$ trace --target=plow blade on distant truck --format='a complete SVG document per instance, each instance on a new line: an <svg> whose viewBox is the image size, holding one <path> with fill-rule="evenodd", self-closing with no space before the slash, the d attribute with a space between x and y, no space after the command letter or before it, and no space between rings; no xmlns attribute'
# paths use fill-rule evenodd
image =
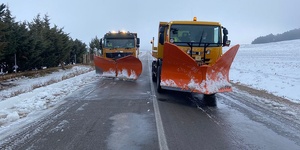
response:
<svg viewBox="0 0 300 150"><path fill-rule="evenodd" d="M105 77L115 77L125 79L131 79L136 80L140 75L142 71L142 65L141 61L137 58L131 55L114 60L112 59L99 56L94 56L94 60L96 71L96 73L100 74Z"/></svg>
<svg viewBox="0 0 300 150"><path fill-rule="evenodd" d="M169 89L175 89L185 91L189 91L199 93L208 94L212 94L220 92L228 92L232 91L231 85L229 82L229 70L235 56L238 50L239 45L234 46L225 53L211 66L207 65L203 65L199 66L196 61L183 51L177 46L173 44L169 43L165 43L163 52L164 58L162 63L161 72L161 80L160 84L162 88Z"/></svg>

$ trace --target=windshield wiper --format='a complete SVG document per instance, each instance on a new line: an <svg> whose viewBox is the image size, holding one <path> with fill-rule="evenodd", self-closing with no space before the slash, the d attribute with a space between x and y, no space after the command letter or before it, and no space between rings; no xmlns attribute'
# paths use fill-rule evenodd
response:
<svg viewBox="0 0 300 150"><path fill-rule="evenodd" d="M202 43L202 40L204 32L204 30L203 28L201 35L199 43L199 48Z"/></svg>
<svg viewBox="0 0 300 150"><path fill-rule="evenodd" d="M206 52L207 54L206 48L211 44L209 43L203 43L204 50L204 54L202 55L204 55L203 60L204 64L206 61ZM202 43L203 36L204 32L204 30L203 28L201 35L199 43L199 48Z"/></svg>

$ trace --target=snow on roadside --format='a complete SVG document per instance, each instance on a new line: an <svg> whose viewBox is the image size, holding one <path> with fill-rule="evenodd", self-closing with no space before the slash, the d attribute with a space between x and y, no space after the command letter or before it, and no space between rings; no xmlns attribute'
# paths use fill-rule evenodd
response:
<svg viewBox="0 0 300 150"><path fill-rule="evenodd" d="M230 72L230 79L234 82L249 86L256 89L264 90L275 95L286 98L297 103L300 103L300 97L299 93L300 89L300 40L291 41L254 45L247 44L241 46L233 63ZM0 133L3 128L11 123L39 110L46 110L64 99L64 97L86 84L94 81L99 77L94 71L90 71L91 68L86 66L79 66L72 69L58 72L42 77L32 79L26 78L19 79L11 82L11 84L18 84L15 87L0 91ZM54 84L34 89L32 87L36 85L49 82L50 81L61 81ZM66 76L72 74L78 74L82 71L88 72L69 79L61 80ZM25 93L12 97L8 96L12 93L20 91L25 89ZM150 53L144 52L140 52L144 55ZM144 59L144 56L139 58Z"/></svg>
<svg viewBox="0 0 300 150"><path fill-rule="evenodd" d="M76 75L84 73L93 70L93 68L89 66L75 66L71 68L73 69L62 70L61 68L58 72L53 72L52 74L45 76L30 78L26 77L16 78L6 81L5 82L4 84L9 85L15 85L7 90L4 90L6 89L0 91L0 101L1 101L14 96L17 94L29 92L33 90L34 88L44 86L52 83L61 81L68 78L73 77Z"/></svg>
<svg viewBox="0 0 300 150"><path fill-rule="evenodd" d="M36 111L45 110L52 107L57 103L61 101L69 94L83 86L96 80L99 76L95 72L93 67L87 66L76 66L71 69L65 70L61 70L48 75L42 77L32 78L25 78L25 77L12 80L4 84L11 84L16 86L0 91L0 132L2 127L9 126L9 124L27 116L31 113L35 113ZM47 84L50 82L58 82L53 84L45 86L40 87L35 89L33 87ZM139 58L144 58L147 52L141 50ZM23 93L16 96L14 96L14 93ZM62 80L70 76L73 78Z"/></svg>
<svg viewBox="0 0 300 150"><path fill-rule="evenodd" d="M230 74L230 78L233 82L238 83L249 86L256 89L263 90L267 91L267 92L290 100L297 103L300 103L300 40L294 40L290 41L286 41L274 43L260 44L254 44L241 45L241 46L235 58L231 67Z"/></svg>
<svg viewBox="0 0 300 150"><path fill-rule="evenodd" d="M95 81L96 77L96 74L91 67L87 66L76 66L71 69L66 70L53 73L45 76L32 79L24 78L14 81L13 82L20 84L14 88L10 88L4 91L0 91L0 94L5 95L5 93L13 92L20 89L26 89L26 92L17 96L12 97L8 98L1 98L0 105L0 126L2 126L19 119L25 117L32 112L40 110L45 110L53 106L57 103L63 100L64 97L86 84ZM50 81L54 80L58 82L50 85L34 89L31 89L32 86L40 83L41 84ZM62 80L64 78L69 75L74 76L68 79Z"/></svg>

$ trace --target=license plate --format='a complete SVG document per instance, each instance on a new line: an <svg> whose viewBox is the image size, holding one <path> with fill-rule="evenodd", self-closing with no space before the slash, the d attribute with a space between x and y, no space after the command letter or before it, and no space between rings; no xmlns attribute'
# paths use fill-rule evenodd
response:
<svg viewBox="0 0 300 150"><path fill-rule="evenodd" d="M200 61L201 60L201 56L197 56L196 55L195 60Z"/></svg>

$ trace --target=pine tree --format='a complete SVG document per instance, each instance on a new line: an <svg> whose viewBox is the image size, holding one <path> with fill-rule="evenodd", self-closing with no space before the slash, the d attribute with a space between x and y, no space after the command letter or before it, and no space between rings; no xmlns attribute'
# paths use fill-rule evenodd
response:
<svg viewBox="0 0 300 150"><path fill-rule="evenodd" d="M73 42L72 47L70 55L70 61L76 63L74 62L78 63L82 63L83 61L83 54L86 54L87 52L87 48L86 50L87 45L84 43L77 39L74 41Z"/></svg>
<svg viewBox="0 0 300 150"><path fill-rule="evenodd" d="M20 71L24 71L34 69L29 66L31 66L30 59L31 52L35 51L34 50L32 44L33 43L29 36L29 32L27 28L27 23L25 22L21 23L20 22L16 28L15 35L16 33L16 40L17 48L16 46L17 51L18 69Z"/></svg>
<svg viewBox="0 0 300 150"><path fill-rule="evenodd" d="M0 65L2 61L3 61L4 57L5 56L3 50L4 52L4 47L6 46L7 42L4 38L7 33L6 33L8 26L8 25L4 23L4 18L6 5L2 4L0 6Z"/></svg>
<svg viewBox="0 0 300 150"><path fill-rule="evenodd" d="M39 13L28 26L29 26L30 32L30 37L34 46L32 55L31 59L32 67L41 68L39 67L45 66L50 67L48 66L47 65L47 61L45 60L48 55L47 51L49 51L49 48L51 44L50 42L46 40L46 36L48 33L46 29L45 31L45 24L41 18Z"/></svg>
<svg viewBox="0 0 300 150"><path fill-rule="evenodd" d="M102 54L100 51L100 39L98 39L97 35L94 39L93 38L89 44L90 49L88 50L90 50L90 54L94 54L97 53L95 54L99 53L97 54L101 53Z"/></svg>
<svg viewBox="0 0 300 150"><path fill-rule="evenodd" d="M2 51L2 55L4 55L4 62L6 62L7 66L7 71L11 72L14 70L15 60L15 56L18 55L17 52L17 47L16 36L17 36L15 31L17 30L17 24L14 19L16 18L12 17L11 13L8 7L7 6L5 12L4 10L3 18L3 22L6 26L7 27L3 30L5 33L3 37L2 37L6 44Z"/></svg>
<svg viewBox="0 0 300 150"><path fill-rule="evenodd" d="M50 23L50 19L48 15L46 15L41 19L40 13L30 22L16 23L9 10L3 3L0 7L0 67L3 68L3 66L8 66L9 73L13 71L13 67L15 62L15 55L17 59L18 70L23 71L34 69L36 68L39 69L43 66L50 67L54 67L60 64L64 68L64 63L77 62L82 62L82 55L87 52L87 45L78 40L73 41L68 34L63 31L63 28L58 28L55 24L55 26L51 28Z"/></svg>

